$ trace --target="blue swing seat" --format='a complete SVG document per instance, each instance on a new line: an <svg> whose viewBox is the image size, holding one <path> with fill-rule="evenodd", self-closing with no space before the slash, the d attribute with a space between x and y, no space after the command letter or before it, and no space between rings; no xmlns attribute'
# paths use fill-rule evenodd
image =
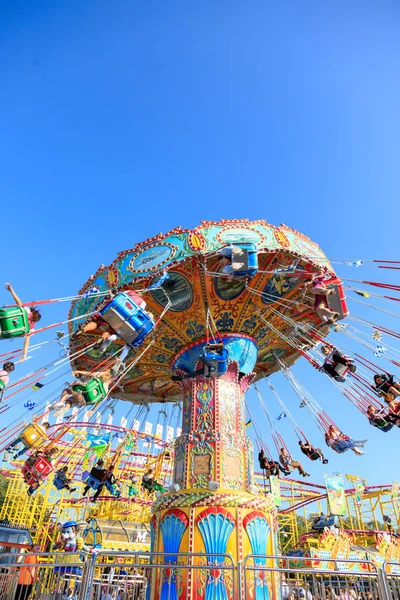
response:
<svg viewBox="0 0 400 600"><path fill-rule="evenodd" d="M95 490L97 490L99 486L102 482L96 478L91 475L89 471L84 471L82 474L82 481L91 488Z"/></svg>
<svg viewBox="0 0 400 600"><path fill-rule="evenodd" d="M339 440L332 445L332 447L336 452L340 454L345 452L349 450L350 448L350 444L349 446L348 440Z"/></svg>
<svg viewBox="0 0 400 600"><path fill-rule="evenodd" d="M242 277L243 276L254 276L258 270L258 266L257 247L252 243L231 244L231 258L232 272L234 276Z"/></svg>
<svg viewBox="0 0 400 600"><path fill-rule="evenodd" d="M393 427L393 424L389 423L384 427L381 427L380 429L381 431L387 433L385 432L389 432Z"/></svg>
<svg viewBox="0 0 400 600"><path fill-rule="evenodd" d="M116 485L111 483L108 481L106 481L105 484L106 490L108 491L114 496L118 498L121 494L121 492L117 487Z"/></svg>
<svg viewBox="0 0 400 600"><path fill-rule="evenodd" d="M108 323L111 328L124 342L130 346L139 346L155 327L154 322L147 312L138 306L128 294L120 292L99 312L103 320Z"/></svg>
<svg viewBox="0 0 400 600"><path fill-rule="evenodd" d="M224 347L221 354L214 351L207 351L205 348L204 356L208 363L211 363L211 367L207 365L205 368L209 370L209 375L212 377L218 377L226 373L228 366L228 350Z"/></svg>
<svg viewBox="0 0 400 600"><path fill-rule="evenodd" d="M312 529L317 530L321 530L325 528L326 527L336 526L338 523L338 516L334 515L336 516L332 516L320 519L319 520L312 523Z"/></svg>
<svg viewBox="0 0 400 600"><path fill-rule="evenodd" d="M57 490L61 490L63 489L65 485L65 481L64 481L57 476L55 476L53 480L53 484L54 486Z"/></svg>
<svg viewBox="0 0 400 600"><path fill-rule="evenodd" d="M370 421L370 424L375 427L379 429L380 431L385 432L385 433L390 431L394 426L393 424L388 422L385 426L380 426L377 424Z"/></svg>

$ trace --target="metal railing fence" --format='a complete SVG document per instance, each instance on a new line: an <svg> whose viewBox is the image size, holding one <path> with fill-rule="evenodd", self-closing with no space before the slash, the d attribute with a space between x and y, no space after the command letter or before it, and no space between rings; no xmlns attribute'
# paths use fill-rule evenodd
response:
<svg viewBox="0 0 400 600"><path fill-rule="evenodd" d="M235 565L232 556L200 553L157 553L102 550L93 554L61 553L0 554L0 600L400 600L400 563L386 562L379 566L369 560L327 559L304 557L249 555Z"/></svg>

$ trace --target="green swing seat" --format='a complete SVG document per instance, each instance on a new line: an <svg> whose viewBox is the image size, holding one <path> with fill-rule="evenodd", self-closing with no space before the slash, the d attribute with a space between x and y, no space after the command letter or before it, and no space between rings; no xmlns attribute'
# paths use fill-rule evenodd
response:
<svg viewBox="0 0 400 600"><path fill-rule="evenodd" d="M30 325L27 310L23 307L16 306L12 307L4 307L0 308L0 339L7 339L27 335L30 331Z"/></svg>
<svg viewBox="0 0 400 600"><path fill-rule="evenodd" d="M83 396L87 405L94 404L100 401L105 398L107 394L103 383L101 379L97 378L93 378L86 384L76 384L72 385L72 390L78 392L82 393Z"/></svg>

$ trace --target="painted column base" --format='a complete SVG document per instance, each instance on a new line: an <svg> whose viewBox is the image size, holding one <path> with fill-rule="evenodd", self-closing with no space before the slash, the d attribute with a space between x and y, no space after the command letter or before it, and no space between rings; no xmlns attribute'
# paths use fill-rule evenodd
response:
<svg viewBox="0 0 400 600"><path fill-rule="evenodd" d="M277 528L276 511L271 495L257 496L244 492L234 492L230 490L206 491L202 488L165 494L153 505L153 516L151 522L154 551L167 553L160 562L165 563L167 567L153 571L149 599L154 600L237 600L240 585L244 596L244 581L238 579L237 563L250 554L277 554ZM278 598L279 592L274 577L258 571L252 571L247 576L247 598L257 600L268 600ZM178 553L189 553L189 557L177 556ZM220 555L206 557L208 553ZM184 566L197 567L185 570ZM259 558L260 565L266 562Z"/></svg>

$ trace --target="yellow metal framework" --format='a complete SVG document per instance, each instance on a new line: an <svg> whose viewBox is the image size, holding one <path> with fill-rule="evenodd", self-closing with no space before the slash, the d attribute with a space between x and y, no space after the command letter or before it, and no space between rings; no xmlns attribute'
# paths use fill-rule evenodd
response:
<svg viewBox="0 0 400 600"><path fill-rule="evenodd" d="M367 546L375 543L374 531L388 529L383 520L383 515L390 517L394 531L400 530L400 513L398 501L393 495L391 485L366 487L361 495L356 494L355 488L351 488L345 491L346 507L346 515L340 519L338 526L342 529L354 531L353 537L358 545ZM311 524L314 517L321 514L327 515L329 511L327 507L325 487L321 485L287 479L280 479L281 495L281 504L278 509L278 519L280 535L281 552L284 553L293 548L301 541L301 536L306 533L312 533ZM262 491L269 491L269 484L260 473L256 475L257 482ZM319 534L315 531L315 535L307 537L308 544L314 547L319 547Z"/></svg>

